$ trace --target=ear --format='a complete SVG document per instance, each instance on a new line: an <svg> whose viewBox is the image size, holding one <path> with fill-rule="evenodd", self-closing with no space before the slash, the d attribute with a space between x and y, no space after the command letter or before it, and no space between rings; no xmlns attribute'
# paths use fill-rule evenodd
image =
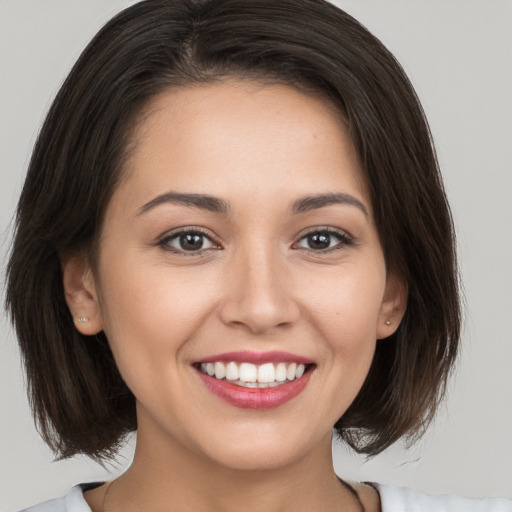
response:
<svg viewBox="0 0 512 512"><path fill-rule="evenodd" d="M85 335L94 335L101 331L103 327L96 289L93 273L83 255L75 254L66 256L62 260L63 286L66 301L74 321L76 327L79 332Z"/></svg>
<svg viewBox="0 0 512 512"><path fill-rule="evenodd" d="M393 334L397 329L405 313L407 305L408 288L405 281L394 273L389 273L387 277L386 287L379 315L377 330L377 339L384 339Z"/></svg>

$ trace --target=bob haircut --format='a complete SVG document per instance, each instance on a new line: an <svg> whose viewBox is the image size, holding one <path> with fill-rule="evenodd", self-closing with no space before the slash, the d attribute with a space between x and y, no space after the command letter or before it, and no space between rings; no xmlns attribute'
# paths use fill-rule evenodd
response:
<svg viewBox="0 0 512 512"><path fill-rule="evenodd" d="M175 88L201 85L232 77L291 86L335 104L358 152L388 270L397 274L408 284L408 304L402 323L392 337L378 341L372 367L355 401L334 426L341 438L359 452L374 456L404 435L413 443L429 424L444 394L448 377L456 357L460 333L460 312L453 224L444 191L429 128L417 96L403 70L387 49L357 21L325 0L146 0L125 9L104 26L81 55L55 99L36 142L17 212L15 236L7 272L6 307L16 328L26 373L31 406L40 434L60 459L82 453L100 461L113 457L128 432L136 431L135 399L118 372L104 332L90 338L77 332L63 294L61 257L82 250L94 269L104 213L130 153L131 134L150 99Z"/></svg>

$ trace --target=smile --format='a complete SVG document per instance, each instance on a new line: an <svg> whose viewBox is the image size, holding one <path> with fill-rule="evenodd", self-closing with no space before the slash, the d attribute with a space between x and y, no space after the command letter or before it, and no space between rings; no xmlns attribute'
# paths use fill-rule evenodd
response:
<svg viewBox="0 0 512 512"><path fill-rule="evenodd" d="M260 389L280 386L293 381L303 376L306 368L305 364L289 363L281 362L276 364L274 363L268 363L257 365L246 362L239 363L233 362L226 363L218 361L216 362L202 363L199 368L201 372L210 376L218 380L225 380L230 382L235 385L250 388L256 388Z"/></svg>
<svg viewBox="0 0 512 512"><path fill-rule="evenodd" d="M246 351L223 354L207 358L193 365L202 382L211 393L231 405L239 408L260 410L278 407L288 402L300 394L307 385L316 366L312 361L303 357L282 352L255 353Z"/></svg>

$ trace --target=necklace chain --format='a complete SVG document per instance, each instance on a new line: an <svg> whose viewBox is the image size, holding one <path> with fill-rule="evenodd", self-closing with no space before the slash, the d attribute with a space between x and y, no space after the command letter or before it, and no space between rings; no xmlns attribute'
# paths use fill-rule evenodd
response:
<svg viewBox="0 0 512 512"><path fill-rule="evenodd" d="M101 506L101 512L105 512L105 508L106 500L112 485L114 481L113 480L109 482L105 485L107 486L104 494Z"/></svg>
<svg viewBox="0 0 512 512"><path fill-rule="evenodd" d="M365 509L360 497L356 490L347 482L342 479L338 477L338 479L342 485L346 489L351 493L355 500L356 500L359 507L359 512L365 512Z"/></svg>

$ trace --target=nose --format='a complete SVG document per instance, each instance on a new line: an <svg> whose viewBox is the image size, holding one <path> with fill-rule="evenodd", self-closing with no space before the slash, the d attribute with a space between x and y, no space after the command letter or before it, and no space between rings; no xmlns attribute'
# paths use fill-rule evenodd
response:
<svg viewBox="0 0 512 512"><path fill-rule="evenodd" d="M292 295L292 287L290 270L286 268L286 261L270 247L264 248L242 251L230 262L225 278L226 292L220 307L220 318L227 325L245 330L253 334L264 334L292 326L298 320L300 312L299 305Z"/></svg>

